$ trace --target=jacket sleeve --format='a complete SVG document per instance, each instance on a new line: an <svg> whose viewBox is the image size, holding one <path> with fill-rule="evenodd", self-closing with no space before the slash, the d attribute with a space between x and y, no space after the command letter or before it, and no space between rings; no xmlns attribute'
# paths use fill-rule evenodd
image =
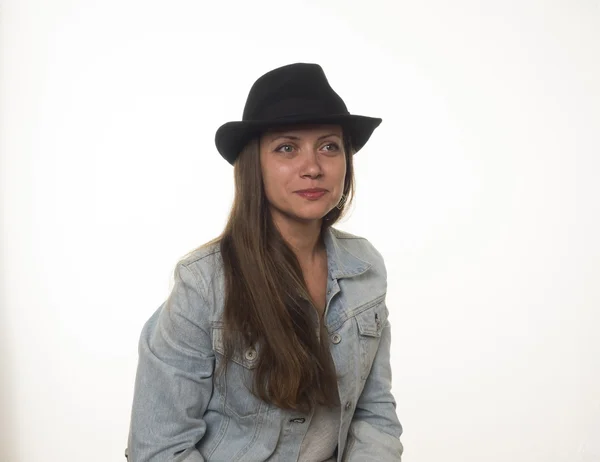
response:
<svg viewBox="0 0 600 462"><path fill-rule="evenodd" d="M386 319L381 335L380 343L370 372L358 401L349 429L345 452L342 461L347 462L400 462L403 451L403 447L399 439L402 433L402 428L396 413L396 403L391 391L391 371L390 358L391 328L390 323Z"/></svg>
<svg viewBox="0 0 600 462"><path fill-rule="evenodd" d="M203 325L201 313L207 304L198 279L191 270L180 262L175 268L173 289L167 299L143 327L139 343L139 358L136 376L128 443L128 462L206 462L194 445L205 435L206 425L203 416L213 391L214 354L207 324Z"/></svg>

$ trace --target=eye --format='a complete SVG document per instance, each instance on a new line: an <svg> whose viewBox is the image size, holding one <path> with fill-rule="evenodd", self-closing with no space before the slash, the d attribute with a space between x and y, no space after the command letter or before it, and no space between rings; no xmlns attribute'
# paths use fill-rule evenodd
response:
<svg viewBox="0 0 600 462"><path fill-rule="evenodd" d="M340 149L338 144L334 142L329 142L323 146L323 149L326 151L332 152L339 151Z"/></svg>
<svg viewBox="0 0 600 462"><path fill-rule="evenodd" d="M292 145L288 144L283 144L281 145L274 150L277 152L279 152L288 154L293 152L294 148Z"/></svg>

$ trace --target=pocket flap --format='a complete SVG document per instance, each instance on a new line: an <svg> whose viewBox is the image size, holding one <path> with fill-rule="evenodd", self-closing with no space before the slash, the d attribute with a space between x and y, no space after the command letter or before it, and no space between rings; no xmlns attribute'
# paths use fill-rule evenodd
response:
<svg viewBox="0 0 600 462"><path fill-rule="evenodd" d="M232 356L232 361L248 369L254 369L258 362L259 352L260 350L259 345L251 345L244 348L243 351L235 351ZM224 336L224 328L220 327L212 327L212 345L214 351L224 356L224 344L223 340Z"/></svg>
<svg viewBox="0 0 600 462"><path fill-rule="evenodd" d="M374 306L365 310L358 314L356 316L357 323L360 335L374 337L380 337L387 318L387 310L384 302L382 301Z"/></svg>

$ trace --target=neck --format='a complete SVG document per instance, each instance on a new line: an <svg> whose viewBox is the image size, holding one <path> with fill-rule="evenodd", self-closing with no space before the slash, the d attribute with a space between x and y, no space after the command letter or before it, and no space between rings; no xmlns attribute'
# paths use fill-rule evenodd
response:
<svg viewBox="0 0 600 462"><path fill-rule="evenodd" d="M288 245L289 245L296 255L301 264L309 264L315 261L322 253L324 249L324 244L321 238L321 226L322 220L317 220L305 222L301 222L290 219L274 213L273 216L273 221L275 225Z"/></svg>

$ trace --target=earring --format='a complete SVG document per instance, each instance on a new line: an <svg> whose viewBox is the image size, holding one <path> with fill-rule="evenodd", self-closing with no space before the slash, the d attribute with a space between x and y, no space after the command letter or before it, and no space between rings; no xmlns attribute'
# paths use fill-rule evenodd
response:
<svg viewBox="0 0 600 462"><path fill-rule="evenodd" d="M347 197L345 194L342 194L342 196L339 203L335 206L340 210L343 209L344 205L346 201Z"/></svg>

